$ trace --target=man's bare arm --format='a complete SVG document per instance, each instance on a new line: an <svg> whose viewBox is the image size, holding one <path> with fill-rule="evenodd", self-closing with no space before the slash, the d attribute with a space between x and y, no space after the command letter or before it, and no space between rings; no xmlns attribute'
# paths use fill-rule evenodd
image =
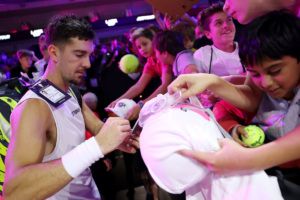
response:
<svg viewBox="0 0 300 200"><path fill-rule="evenodd" d="M12 138L8 150L6 165L7 172L4 187L4 195L6 199L44 199L56 193L72 180L72 177L75 177L92 164L95 160L117 148L129 134L130 130L130 126L128 121L120 118L111 118L102 126L100 131L96 137L81 144L63 156L65 160L63 165L62 159L60 159L45 163L41 163L44 156L52 152L56 141L56 137L52 145L47 133L56 131L54 120L47 105L43 102L39 100L28 100L13 110L11 123L12 125ZM88 162L80 162L80 159L84 160L86 157L86 145L95 150L93 156L89 155ZM69 159L75 155L78 160ZM80 155L76 153L84 152ZM35 183L33 187L30 183Z"/></svg>
<svg viewBox="0 0 300 200"><path fill-rule="evenodd" d="M85 102L82 102L82 111L85 123L85 125L86 129L90 131L90 133L94 135L95 136L100 130L103 125L103 123L93 112L86 104Z"/></svg>
<svg viewBox="0 0 300 200"><path fill-rule="evenodd" d="M67 173L62 164L61 160L56 160L45 163L41 163L46 151L52 151L47 148L47 133L51 131L51 126L53 126L54 120L48 106L40 100L28 100L16 107L11 116L12 135L6 159L6 174L4 186L4 195L5 199L44 199L52 195L58 191L69 182L72 180L72 177Z"/></svg>

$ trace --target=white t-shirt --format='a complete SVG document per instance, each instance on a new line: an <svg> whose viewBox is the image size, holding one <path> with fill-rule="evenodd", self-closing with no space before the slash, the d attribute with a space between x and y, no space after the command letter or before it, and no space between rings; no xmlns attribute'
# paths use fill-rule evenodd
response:
<svg viewBox="0 0 300 200"><path fill-rule="evenodd" d="M246 200L269 199L283 199L276 179L268 177L264 171L260 171L252 173L237 173L225 176L212 173L209 169L192 159L183 156L176 152L184 149L206 151L215 151L219 149L217 138L224 138L217 126L207 113L203 110L189 104L178 104L169 107L167 101L160 97L156 97L145 104L140 114L140 118L143 129L140 138L140 146L143 159L152 177L159 186L170 193L180 193L186 191L186 200L200 200L204 199L221 200L232 200L241 199Z"/></svg>
<svg viewBox="0 0 300 200"><path fill-rule="evenodd" d="M225 52L217 48L213 45L209 45L202 47L195 52L194 55L194 59L197 67L200 72L205 73L209 73L211 55L212 55L211 70L210 74L214 74L219 76L238 75L243 73L244 72L242 64L241 64L238 52L238 45L239 44L235 43L236 48L232 53Z"/></svg>
<svg viewBox="0 0 300 200"><path fill-rule="evenodd" d="M45 59L41 59L39 60L34 64L37 70L36 76L35 80L37 80L41 77L43 76L44 72L45 64L46 66L47 62Z"/></svg>
<svg viewBox="0 0 300 200"><path fill-rule="evenodd" d="M193 51L189 50L183 50L177 54L173 64L173 72L176 77L183 73L183 72L188 65L195 64L195 62L193 56Z"/></svg>

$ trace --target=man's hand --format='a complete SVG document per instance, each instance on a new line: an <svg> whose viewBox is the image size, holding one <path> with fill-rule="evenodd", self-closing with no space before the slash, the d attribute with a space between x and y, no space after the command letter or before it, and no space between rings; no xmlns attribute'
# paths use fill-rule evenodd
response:
<svg viewBox="0 0 300 200"><path fill-rule="evenodd" d="M95 137L104 155L114 150L127 138L131 131L131 129L129 121L125 119L118 117L114 117L112 118L108 118L106 122L104 124L100 131Z"/></svg>
<svg viewBox="0 0 300 200"><path fill-rule="evenodd" d="M140 148L139 147L139 137L135 135L131 134L130 134L118 148L120 150L127 153L136 153L136 149Z"/></svg>

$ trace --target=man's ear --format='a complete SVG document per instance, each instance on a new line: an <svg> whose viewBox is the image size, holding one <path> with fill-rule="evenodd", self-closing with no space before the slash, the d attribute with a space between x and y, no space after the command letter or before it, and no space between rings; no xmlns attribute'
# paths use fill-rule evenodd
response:
<svg viewBox="0 0 300 200"><path fill-rule="evenodd" d="M204 32L205 36L209 39L212 39L210 32L211 31L204 30Z"/></svg>
<svg viewBox="0 0 300 200"><path fill-rule="evenodd" d="M56 64L58 60L59 51L59 48L56 46L52 44L51 43L48 47L48 51L50 59L54 61Z"/></svg>

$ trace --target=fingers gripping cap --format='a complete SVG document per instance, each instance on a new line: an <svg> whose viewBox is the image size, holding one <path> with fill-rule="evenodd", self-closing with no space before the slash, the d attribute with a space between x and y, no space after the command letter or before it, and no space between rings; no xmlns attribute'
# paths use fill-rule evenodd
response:
<svg viewBox="0 0 300 200"><path fill-rule="evenodd" d="M136 105L136 102L131 99L123 99L119 100L113 108L108 108L108 110L114 113L118 116L124 118L125 118L126 115L128 111Z"/></svg>
<svg viewBox="0 0 300 200"><path fill-rule="evenodd" d="M160 94L154 98L149 101L145 104L140 112L139 119L139 124L142 128L144 124L144 123L151 115L156 113L162 110L175 104L183 101L183 99L181 99L179 92L178 92L171 95L167 93L163 95L161 94Z"/></svg>

